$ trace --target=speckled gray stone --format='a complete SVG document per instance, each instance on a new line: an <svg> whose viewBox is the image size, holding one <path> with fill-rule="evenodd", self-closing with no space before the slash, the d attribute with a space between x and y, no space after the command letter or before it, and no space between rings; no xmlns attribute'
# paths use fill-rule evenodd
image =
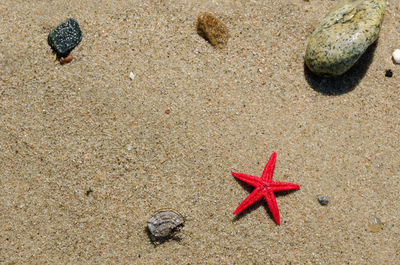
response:
<svg viewBox="0 0 400 265"><path fill-rule="evenodd" d="M318 196L318 200L321 205L327 205L329 202L329 198L325 196Z"/></svg>
<svg viewBox="0 0 400 265"><path fill-rule="evenodd" d="M63 57L68 56L69 53L79 44L82 39L82 32L78 23L74 18L69 18L60 24L49 33L48 38L48 43L56 53L58 57Z"/></svg>
<svg viewBox="0 0 400 265"><path fill-rule="evenodd" d="M378 37L384 15L385 4L384 0L343 0L331 9L312 34L308 44L305 56L305 62L309 69L317 75L326 76L338 76L350 69L366 50Z"/></svg>

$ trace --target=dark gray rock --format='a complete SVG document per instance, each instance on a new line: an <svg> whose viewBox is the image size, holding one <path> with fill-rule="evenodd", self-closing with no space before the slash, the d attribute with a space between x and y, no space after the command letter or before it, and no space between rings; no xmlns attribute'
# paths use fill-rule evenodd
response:
<svg viewBox="0 0 400 265"><path fill-rule="evenodd" d="M318 196L318 200L321 205L327 205L329 202L329 198L326 196Z"/></svg>
<svg viewBox="0 0 400 265"><path fill-rule="evenodd" d="M68 56L71 51L79 44L82 39L82 32L78 23L74 18L69 18L60 24L49 33L48 38L48 43L56 53L58 57L64 57Z"/></svg>

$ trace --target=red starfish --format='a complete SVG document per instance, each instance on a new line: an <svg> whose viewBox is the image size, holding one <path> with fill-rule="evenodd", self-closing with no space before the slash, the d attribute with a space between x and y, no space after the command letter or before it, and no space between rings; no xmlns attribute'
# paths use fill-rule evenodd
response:
<svg viewBox="0 0 400 265"><path fill-rule="evenodd" d="M233 176L256 188L252 192L236 209L233 214L239 213L257 201L264 197L273 216L277 224L280 225L280 221L279 212L274 192L291 190L300 189L300 185L286 182L276 182L272 181L274 166L275 168L276 156L277 156L275 152L273 152L262 174L261 178L254 176L238 173L232 172Z"/></svg>

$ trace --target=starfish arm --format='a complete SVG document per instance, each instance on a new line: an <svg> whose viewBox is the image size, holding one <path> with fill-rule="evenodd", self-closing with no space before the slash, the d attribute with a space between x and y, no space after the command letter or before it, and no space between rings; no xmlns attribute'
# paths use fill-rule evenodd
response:
<svg viewBox="0 0 400 265"><path fill-rule="evenodd" d="M285 182L274 182L270 184L270 189L275 192L279 191L283 191L294 190L300 189L300 186L297 184Z"/></svg>
<svg viewBox="0 0 400 265"><path fill-rule="evenodd" d="M241 173L232 172L232 175L237 178L246 183L254 187L256 187L260 186L260 178L253 176Z"/></svg>
<svg viewBox="0 0 400 265"><path fill-rule="evenodd" d="M272 181L273 173L276 161L277 154L274 152L273 152L269 159L269 160L266 165L262 174L261 179L267 182L268 182Z"/></svg>
<svg viewBox="0 0 400 265"><path fill-rule="evenodd" d="M263 194L261 193L259 188L256 188L253 192L249 194L246 198L235 210L233 214L237 214L239 213L250 206L250 205L259 200L262 198Z"/></svg>
<svg viewBox="0 0 400 265"><path fill-rule="evenodd" d="M274 219L278 226L279 224L280 226L280 220L279 211L274 193L270 190L268 191L267 191L263 194L266 201Z"/></svg>

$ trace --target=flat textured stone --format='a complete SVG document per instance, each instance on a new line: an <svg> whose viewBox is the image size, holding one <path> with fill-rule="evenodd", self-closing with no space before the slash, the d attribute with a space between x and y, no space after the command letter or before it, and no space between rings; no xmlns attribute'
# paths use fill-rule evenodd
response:
<svg viewBox="0 0 400 265"><path fill-rule="evenodd" d="M199 35L200 35L210 42L214 46L220 49L226 48L228 40L230 37L229 31L226 25L216 17L209 13L206 12L199 15L198 17L197 30Z"/></svg>
<svg viewBox="0 0 400 265"><path fill-rule="evenodd" d="M307 47L305 57L305 62L309 69L317 75L326 76L337 76L342 74L351 68L371 44L378 38L384 15L385 5L385 0L345 0L340 2L331 9L312 34Z"/></svg>
<svg viewBox="0 0 400 265"><path fill-rule="evenodd" d="M57 54L60 57L64 57L68 56L71 51L79 44L82 39L82 32L78 23L74 18L69 18L60 24L49 33L48 38L48 43Z"/></svg>

